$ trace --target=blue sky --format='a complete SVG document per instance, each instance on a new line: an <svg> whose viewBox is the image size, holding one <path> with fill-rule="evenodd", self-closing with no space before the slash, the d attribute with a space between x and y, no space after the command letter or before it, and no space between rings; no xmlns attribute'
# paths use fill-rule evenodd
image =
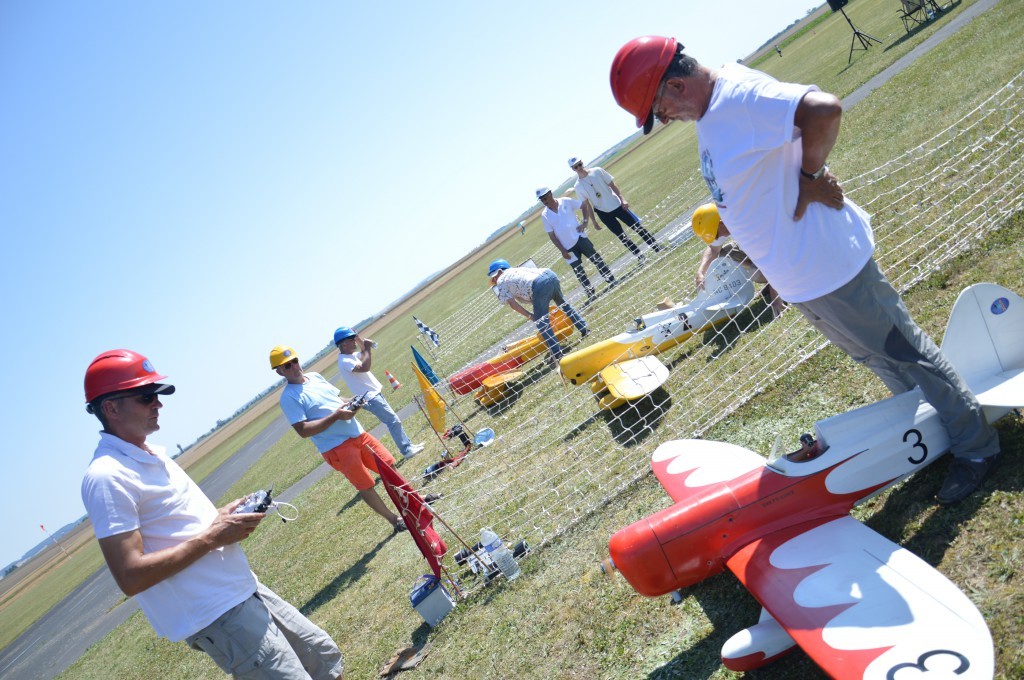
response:
<svg viewBox="0 0 1024 680"><path fill-rule="evenodd" d="M816 5L812 0L681 2L675 0L629 3L475 3L221 2L213 3L48 3L17 0L0 4L0 277L5 297L2 315L8 346L0 391L5 517L0 567L45 538L39 524L53 530L84 514L78 486L97 439L98 423L84 411L83 375L93 356L123 346L144 353L179 389L166 403L154 443L187 445L274 381L266 365L268 348L285 341L307 357L325 346L335 326L365 318L477 245L533 203L533 188L568 178L567 157L592 158L636 130L631 117L615 105L608 86L608 69L618 46L642 34L675 35L703 63L714 66L741 58ZM356 293L346 292L346 280L363 282Z"/></svg>

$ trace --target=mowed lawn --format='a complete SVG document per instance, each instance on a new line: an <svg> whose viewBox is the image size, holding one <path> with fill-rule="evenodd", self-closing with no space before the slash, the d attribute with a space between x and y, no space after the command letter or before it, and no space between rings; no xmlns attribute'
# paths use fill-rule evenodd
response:
<svg viewBox="0 0 1024 680"><path fill-rule="evenodd" d="M597 513L591 513L524 563L526 576L513 584L496 584L475 594L435 631L426 629L407 603L408 586L423 567L406 541L389 539L386 528L358 503L345 481L331 474L297 500L304 515L294 525L268 521L245 546L257 574L333 634L346 653L348 677L370 677L396 647L412 639L431 639L435 650L411 677L468 677L497 672L528 677L730 677L717 663L718 648L731 633L756 621L757 606L731 576L721 576L690 590L681 606L641 598L620 580L600 578L594 566L605 556L607 537L620 527L668 504L665 495L650 477L628 488ZM1022 523L1020 421L1015 415L999 424L1006 453L1000 475L982 495L955 509L939 509L929 499L944 470L942 464L857 511L873 528L915 550L965 589L986 615L997 643L997 671L1007 678L1023 673L1019 543ZM842 178L883 164L927 137L1024 69L1017 41L1024 23L1020 4L1001 4L847 114L832 166ZM885 396L881 384L833 350L825 350L715 426L708 437L743 443L762 451L765 434L793 427L781 414L798 413L804 423ZM886 40L887 45L856 54L854 66L845 65L850 30L840 17L828 17L783 46L785 59L767 59L759 66L782 78L816 82L840 95L848 94L935 29L928 25L907 39L889 3L869 0L856 6L858 27ZM938 336L958 290L973 281L994 280L1024 292L1020 271L1022 226L1020 218L1007 221L990 241L948 265L905 297L924 327ZM157 639L138 614L66 672L67 677L218 677L206 657ZM635 205L658 206L678 186L682 175L695 172L692 126L669 126L610 168ZM480 295L484 262L498 254L514 261L533 255L546 238L534 220L525 236L484 251L445 287L411 312L426 320L446 318ZM227 496L236 496L275 478L281 484L297 479L320 463L308 445L288 433ZM407 366L411 323L405 315L375 334L382 347L374 363L380 366ZM499 419L534 417L576 424L580 414L550 414L524 397ZM796 654L797 662L760 672L757 677L815 677L816 668ZM678 215L650 209L647 223L657 230ZM415 439L425 439L430 433L419 417L409 424ZM615 249L606 231L594 235L598 248ZM470 421L483 427L490 414L473 410ZM690 277L694 261L686 254L682 276ZM325 319L325 336L338 321ZM650 455L642 445L630 455ZM414 477L411 462L401 468Z"/></svg>

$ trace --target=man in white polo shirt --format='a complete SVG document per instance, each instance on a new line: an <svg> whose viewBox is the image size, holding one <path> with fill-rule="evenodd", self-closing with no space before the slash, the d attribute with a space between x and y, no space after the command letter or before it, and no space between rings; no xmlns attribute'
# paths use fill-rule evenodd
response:
<svg viewBox="0 0 1024 680"><path fill-rule="evenodd" d="M597 217L607 227L638 260L639 264L644 264L645 258L638 247L624 231L623 226L630 226L654 252L660 252L660 247L655 238L647 229L642 226L639 217L629 209L629 204L623 196L613 177L604 169L597 166L586 168L582 160L572 156L568 161L570 168L577 174L578 178L574 186L575 192L580 199L586 199L583 206L584 215L597 223Z"/></svg>
<svg viewBox="0 0 1024 680"><path fill-rule="evenodd" d="M263 513L232 513L245 499L238 499L218 510L186 473L157 446L147 444L147 437L159 429L160 395L174 394L175 386L159 382L164 379L144 356L124 349L104 352L91 362L85 377L87 408L103 425L99 443L82 482L82 497L107 565L122 592L135 598L157 634L208 653L225 673L244 678L341 678L343 657L330 636L256 579L238 542L249 536L264 517Z"/></svg>
<svg viewBox="0 0 1024 680"><path fill-rule="evenodd" d="M542 213L542 223L552 242L568 263L583 286L589 303L597 295L583 267L583 257L590 259L611 288L617 283L614 276L585 233L585 229L589 222L585 209L582 224L578 221L575 211L583 208L586 199L554 198L550 189L542 186L535 193L538 199L545 207ZM600 225L594 223L595 229L601 229Z"/></svg>

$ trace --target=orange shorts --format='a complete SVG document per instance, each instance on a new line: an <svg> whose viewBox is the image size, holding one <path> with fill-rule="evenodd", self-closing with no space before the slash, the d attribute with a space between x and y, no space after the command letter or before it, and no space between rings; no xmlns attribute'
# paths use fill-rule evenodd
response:
<svg viewBox="0 0 1024 680"><path fill-rule="evenodd" d="M332 449L322 454L325 461L335 469L345 475L357 490L367 490L374 486L375 481L370 472L379 473L376 463L371 453L375 453L388 465L394 465L395 460L381 442L367 432L349 439Z"/></svg>

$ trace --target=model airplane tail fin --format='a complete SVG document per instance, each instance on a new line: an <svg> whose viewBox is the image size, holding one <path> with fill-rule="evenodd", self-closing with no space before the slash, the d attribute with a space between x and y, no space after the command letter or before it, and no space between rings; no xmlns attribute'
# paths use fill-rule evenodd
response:
<svg viewBox="0 0 1024 680"><path fill-rule="evenodd" d="M942 344L942 351L975 393L982 404L988 406L1016 407L1024 404L1024 299L1004 287L989 283L980 283L966 288L957 299L950 317Z"/></svg>

